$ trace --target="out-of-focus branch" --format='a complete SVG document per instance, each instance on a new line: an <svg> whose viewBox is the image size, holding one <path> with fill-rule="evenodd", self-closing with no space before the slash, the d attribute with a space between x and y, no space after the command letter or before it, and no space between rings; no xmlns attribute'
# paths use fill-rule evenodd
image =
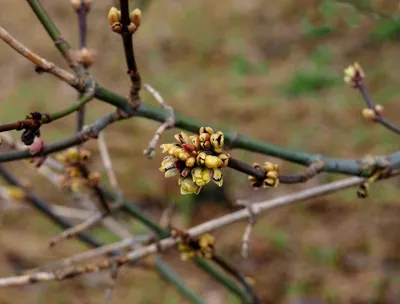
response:
<svg viewBox="0 0 400 304"><path fill-rule="evenodd" d="M83 91L84 87L83 83L76 77L72 74L62 69L53 63L46 60L33 52L26 47L9 34L5 29L0 26L0 38L11 47L20 54L25 57L33 63L38 67L38 71L42 71L51 74L67 83L71 86L77 89L79 91Z"/></svg>
<svg viewBox="0 0 400 304"><path fill-rule="evenodd" d="M68 277L65 273L47 273L43 275L43 272L37 274L27 275L19 277L15 277L15 279L7 280L0 282L0 286L20 285L29 284L45 280L64 279ZM26 191L28 201L32 203L35 208L36 208L47 216L57 224L64 228L73 227L67 220L55 214L49 206L35 194L27 191ZM22 188L22 184L0 164L0 175L10 184ZM98 242L85 233L81 231L78 235L82 241L94 247L99 247L103 245ZM183 289L187 291L183 294L189 298L186 294L195 294L181 281L175 276L175 280L171 282L173 285L177 286L179 290ZM118 248L111 248L106 252L112 255L119 255ZM83 273L93 271L96 269L90 268L80 268L76 271ZM162 266L172 274L172 271L168 269L168 267L159 262L157 265L157 269ZM130 210L136 210L134 207Z"/></svg>
<svg viewBox="0 0 400 304"><path fill-rule="evenodd" d="M261 303L259 298L258 297L255 293L253 289L246 280L232 265L227 262L221 257L218 255L214 254L211 259L227 272L229 273L238 280L245 289L248 294L250 298L250 302L248 303L255 304L259 304Z"/></svg>
<svg viewBox="0 0 400 304"><path fill-rule="evenodd" d="M50 246L54 246L59 242L64 239L72 238L72 237L94 225L102 220L107 215L104 213L98 213L86 219L86 220L79 224L69 228L57 236L51 239L49 243Z"/></svg>
<svg viewBox="0 0 400 304"><path fill-rule="evenodd" d="M68 221L54 213L50 206L34 193L28 190L24 189L23 185L7 170L2 166L0 164L0 175L5 181L11 185L18 187L24 190L26 194L26 198L32 205L35 208L46 215L48 217L55 223L63 228L69 228L73 225ZM82 232L77 235L81 240L94 247L102 246L99 242L87 234Z"/></svg>
<svg viewBox="0 0 400 304"><path fill-rule="evenodd" d="M265 201L252 204L254 214L260 214L270 209L287 205L304 200L322 196L362 184L366 179L358 177L352 177L346 179L315 187L301 191L296 193ZM78 271L74 270L70 272L65 272L61 275L57 276L53 273L36 273L33 277L27 276L23 276L11 277L0 279L0 286L23 285L39 281L43 281L72 278L91 271L96 271L110 267L111 260L106 260L98 264L87 266ZM243 209L233 213L208 221L192 228L187 231L190 237L197 237L205 233L242 220L248 219L251 215L248 209ZM112 260L120 265L139 260L147 256L172 247L176 245L178 241L176 238L169 237L158 242L135 250L123 256ZM397 176L400 172L393 172L389 177Z"/></svg>
<svg viewBox="0 0 400 304"><path fill-rule="evenodd" d="M52 264L46 265L37 269L30 270L29 272L49 271L50 270L71 266L75 263L90 260L97 257L101 256L105 256L111 252L123 249L132 247L132 246L144 243L150 240L152 237L145 235L140 235L132 238L128 238L116 243L108 244L86 251L79 253L67 258L61 260Z"/></svg>

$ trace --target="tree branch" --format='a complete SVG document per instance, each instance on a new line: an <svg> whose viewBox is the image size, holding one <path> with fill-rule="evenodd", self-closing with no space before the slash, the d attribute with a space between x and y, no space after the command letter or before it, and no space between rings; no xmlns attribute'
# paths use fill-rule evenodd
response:
<svg viewBox="0 0 400 304"><path fill-rule="evenodd" d="M8 33L5 29L0 26L0 38L11 47L20 54L35 64L39 69L39 71L43 71L53 75L58 78L64 81L79 91L83 90L84 86L79 80L79 79L72 74L62 69L53 63L46 60L33 52L27 48Z"/></svg>
<svg viewBox="0 0 400 304"><path fill-rule="evenodd" d="M265 212L270 209L292 204L296 202L326 195L348 188L360 185L365 182L365 178L355 177L345 179L300 191L296 193L287 195L281 197L252 204L253 213L257 215ZM252 216L248 209L243 209L227 215L206 222L192 228L187 231L190 237L197 237L203 234L233 223L247 219ZM44 281L64 279L75 277L88 272L83 270L78 272L74 270L72 273L65 272L60 276L55 275L55 273L42 272L31 275L9 277L0 279L0 287L16 285L25 285L40 281ZM163 251L176 245L178 241L176 238L169 237L158 242L132 251L124 256L112 259L121 265L130 262L137 261L151 254ZM91 271L97 271L106 268L110 266L110 259L95 265L88 266L84 269L94 269ZM396 171L391 173L390 177L400 174L400 172Z"/></svg>

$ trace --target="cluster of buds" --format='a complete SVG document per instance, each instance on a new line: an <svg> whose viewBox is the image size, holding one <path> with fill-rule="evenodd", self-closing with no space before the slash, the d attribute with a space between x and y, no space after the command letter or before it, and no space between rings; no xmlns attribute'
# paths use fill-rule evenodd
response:
<svg viewBox="0 0 400 304"><path fill-rule="evenodd" d="M181 260L185 261L197 257L210 259L213 256L215 248L215 239L212 235L208 233L204 234L197 238L191 238L187 233L180 231L172 230L171 232L173 237L179 238L179 242L177 247L180 253Z"/></svg>
<svg viewBox="0 0 400 304"><path fill-rule="evenodd" d="M108 20L112 30L113 31L117 33L122 33L123 29L123 26L121 22L121 11L114 7L112 7L109 11L108 16ZM141 23L142 13L140 9L135 9L130 13L129 17L131 22L130 23L127 27L127 29L129 33L134 34L137 30L139 27Z"/></svg>
<svg viewBox="0 0 400 304"><path fill-rule="evenodd" d="M261 166L257 163L253 163L253 167L259 170L261 170L265 172L265 179L257 179L257 178L253 176L249 176L248 178L251 183L252 186L257 189L261 187L262 186L265 188L274 187L278 187L279 183L279 168L277 164L274 164L270 162L266 162Z"/></svg>
<svg viewBox="0 0 400 304"><path fill-rule="evenodd" d="M359 63L356 62L352 65L351 65L344 70L344 82L348 84L355 88L359 87L362 83L365 77L365 75Z"/></svg>
<svg viewBox="0 0 400 304"><path fill-rule="evenodd" d="M91 188L98 184L100 179L100 175L97 171L86 175L81 166L85 164L89 159L91 155L89 151L82 148L71 148L64 151L56 156L56 159L60 161L65 167L65 171L60 182L63 187L73 192L78 192L82 191L86 187Z"/></svg>
<svg viewBox="0 0 400 304"><path fill-rule="evenodd" d="M42 114L38 112L32 112L31 114L26 117L26 120L30 122L21 135L21 141L27 146L31 146L34 141L36 137L40 137L40 129L42 117Z"/></svg>
<svg viewBox="0 0 400 304"><path fill-rule="evenodd" d="M211 127L201 127L198 135L189 136L183 132L175 135L176 143L162 144L163 153L168 153L171 155L164 157L161 164L160 171L165 173L165 177L170 177L179 175L179 182L181 194L189 194L193 193L198 194L203 186L207 185L211 180L221 188L223 181L222 167L227 167L230 155L223 152L224 140L224 134L221 132L215 132Z"/></svg>
<svg viewBox="0 0 400 304"><path fill-rule="evenodd" d="M89 11L91 7L92 1L93 0L71 0L72 7L77 11L80 9L81 9L82 5L83 5L87 12L88 11Z"/></svg>
<svg viewBox="0 0 400 304"><path fill-rule="evenodd" d="M376 122L378 116L383 114L384 109L382 105L379 104L375 106L375 110L374 110L370 108L364 108L361 113L363 118L368 121L375 122Z"/></svg>

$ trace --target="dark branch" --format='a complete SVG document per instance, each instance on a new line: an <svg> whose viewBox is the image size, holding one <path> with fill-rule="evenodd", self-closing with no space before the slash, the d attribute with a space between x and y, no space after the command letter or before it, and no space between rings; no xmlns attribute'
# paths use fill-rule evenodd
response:
<svg viewBox="0 0 400 304"><path fill-rule="evenodd" d="M357 85L357 86L368 108L374 111L375 115L375 121L379 123L388 129L394 132L395 133L400 135L400 128L394 124L392 123L376 110L376 105L368 93L363 83L361 83Z"/></svg>

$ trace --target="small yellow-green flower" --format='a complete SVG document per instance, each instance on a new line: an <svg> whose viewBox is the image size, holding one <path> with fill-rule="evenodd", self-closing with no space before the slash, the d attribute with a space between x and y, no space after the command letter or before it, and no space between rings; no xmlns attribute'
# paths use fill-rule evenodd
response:
<svg viewBox="0 0 400 304"><path fill-rule="evenodd" d="M207 168L201 167L197 167L192 170L192 179L195 184L201 187L204 186L209 183L212 177L212 173L213 171Z"/></svg>
<svg viewBox="0 0 400 304"><path fill-rule="evenodd" d="M186 194L198 194L200 191L202 187L198 185L193 181L191 177L185 177L187 178L183 178L179 179L178 183L180 186L180 190L181 194L185 195Z"/></svg>

